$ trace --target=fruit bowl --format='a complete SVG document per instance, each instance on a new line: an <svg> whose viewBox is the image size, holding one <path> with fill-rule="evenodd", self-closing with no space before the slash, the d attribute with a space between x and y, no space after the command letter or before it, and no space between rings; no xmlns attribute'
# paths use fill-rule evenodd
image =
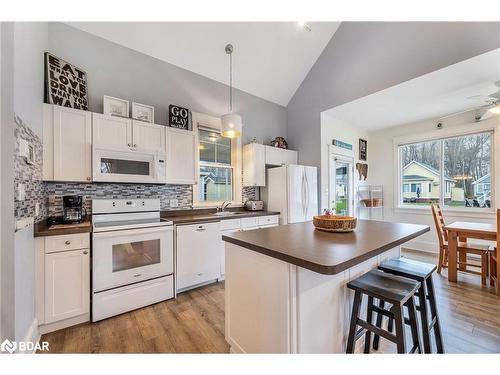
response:
<svg viewBox="0 0 500 375"><path fill-rule="evenodd" d="M356 228L357 222L357 218L351 216L331 215L322 215L318 216L313 216L313 224L315 228L321 231L332 232L352 232Z"/></svg>

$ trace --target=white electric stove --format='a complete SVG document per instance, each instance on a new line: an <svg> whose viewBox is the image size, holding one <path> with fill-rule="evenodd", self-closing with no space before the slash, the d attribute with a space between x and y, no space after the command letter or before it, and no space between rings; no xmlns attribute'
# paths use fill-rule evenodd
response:
<svg viewBox="0 0 500 375"><path fill-rule="evenodd" d="M92 320L96 321L174 297L173 232L173 227L171 222L160 217L160 199L95 199L92 203L93 246L92 250L93 278Z"/></svg>

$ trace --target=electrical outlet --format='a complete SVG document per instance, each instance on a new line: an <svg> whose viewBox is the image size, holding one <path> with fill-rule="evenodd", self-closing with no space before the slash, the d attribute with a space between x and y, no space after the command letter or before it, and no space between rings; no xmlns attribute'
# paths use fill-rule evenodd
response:
<svg viewBox="0 0 500 375"><path fill-rule="evenodd" d="M170 207L174 208L179 207L179 204L178 199L170 199Z"/></svg>
<svg viewBox="0 0 500 375"><path fill-rule="evenodd" d="M40 204L41 203L37 202L35 204L35 217L38 217L39 215L40 208Z"/></svg>

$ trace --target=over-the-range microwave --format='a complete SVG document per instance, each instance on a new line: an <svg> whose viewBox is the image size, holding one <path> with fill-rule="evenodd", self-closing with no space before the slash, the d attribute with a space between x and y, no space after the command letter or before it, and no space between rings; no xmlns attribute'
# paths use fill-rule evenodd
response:
<svg viewBox="0 0 500 375"><path fill-rule="evenodd" d="M139 183L166 183L166 154L159 152L117 150L101 148L94 148L93 153L93 181L104 182Z"/></svg>

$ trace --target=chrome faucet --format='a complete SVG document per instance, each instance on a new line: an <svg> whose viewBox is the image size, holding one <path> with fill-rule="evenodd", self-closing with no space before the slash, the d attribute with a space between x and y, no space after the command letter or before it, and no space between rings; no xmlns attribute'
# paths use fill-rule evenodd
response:
<svg viewBox="0 0 500 375"><path fill-rule="evenodd" d="M223 201L220 207L220 212L224 212L224 210L232 203L228 201Z"/></svg>

